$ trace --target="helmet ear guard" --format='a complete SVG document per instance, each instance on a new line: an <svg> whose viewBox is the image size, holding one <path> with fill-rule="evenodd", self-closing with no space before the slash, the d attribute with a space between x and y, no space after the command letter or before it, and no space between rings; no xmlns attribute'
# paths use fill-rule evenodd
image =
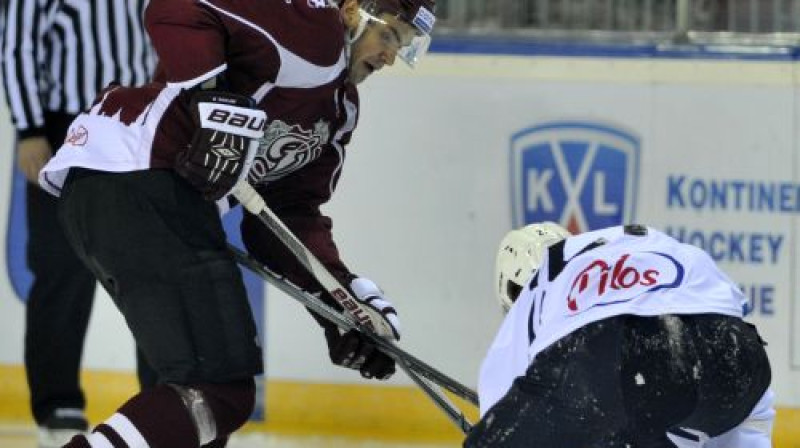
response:
<svg viewBox="0 0 800 448"><path fill-rule="evenodd" d="M541 222L543 223L532 224L509 232L501 241L496 258L496 296L504 312L508 312L526 284L528 284L539 268L549 246L571 236L567 230L553 222Z"/></svg>

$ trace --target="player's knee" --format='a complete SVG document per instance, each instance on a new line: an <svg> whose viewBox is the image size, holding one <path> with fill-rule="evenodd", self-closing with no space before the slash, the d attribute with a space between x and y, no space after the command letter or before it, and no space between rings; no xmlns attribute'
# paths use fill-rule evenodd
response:
<svg viewBox="0 0 800 448"><path fill-rule="evenodd" d="M170 384L180 397L192 420L199 440L203 445L232 433L240 427L247 421L253 410L255 401L255 388L254 379L249 379L217 384L203 383L189 386Z"/></svg>
<svg viewBox="0 0 800 448"><path fill-rule="evenodd" d="M255 381L251 378L231 382L212 384L208 383L198 386L203 391L214 414L219 434L230 434L242 426L250 417L253 411L255 403Z"/></svg>

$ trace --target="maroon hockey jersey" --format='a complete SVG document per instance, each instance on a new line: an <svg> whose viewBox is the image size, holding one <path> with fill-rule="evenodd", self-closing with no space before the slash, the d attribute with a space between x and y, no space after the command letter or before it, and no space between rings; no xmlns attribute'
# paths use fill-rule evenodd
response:
<svg viewBox="0 0 800 448"><path fill-rule="evenodd" d="M253 97L268 116L267 128L247 179L266 197L268 204L338 277L345 282L351 276L339 257L331 235L331 220L320 213L319 206L329 200L337 181L350 137L358 119L358 96L356 87L346 81L347 44L339 12L325 1L243 0L152 0L146 12L146 25L160 60L155 81L140 88L111 86L101 93L90 110L80 115L72 125L64 145L40 173L40 184L49 191L57 195L71 166L113 172L121 172L155 168L172 169L176 155L188 145L195 130L189 110L190 88L222 78L225 90ZM245 217L242 235L249 250L264 262L281 271L302 286L309 287L311 281L260 225Z"/></svg>

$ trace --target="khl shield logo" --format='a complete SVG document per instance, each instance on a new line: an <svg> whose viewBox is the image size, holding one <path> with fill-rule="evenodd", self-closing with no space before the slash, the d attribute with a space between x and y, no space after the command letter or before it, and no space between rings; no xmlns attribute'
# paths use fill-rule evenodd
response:
<svg viewBox="0 0 800 448"><path fill-rule="evenodd" d="M575 233L633 222L638 170L640 143L638 137L624 130L604 124L593 122L560 121L534 126L514 134L511 139L511 182L513 223L516 228L532 222L555 221Z"/></svg>

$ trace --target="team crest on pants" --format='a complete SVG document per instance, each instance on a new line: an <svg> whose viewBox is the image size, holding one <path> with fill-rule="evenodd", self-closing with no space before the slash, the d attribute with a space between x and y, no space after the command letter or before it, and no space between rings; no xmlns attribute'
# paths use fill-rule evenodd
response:
<svg viewBox="0 0 800 448"><path fill-rule="evenodd" d="M572 232L576 233L633 222L637 187L640 141L634 134L616 127L593 122L558 121L537 125L514 134L510 141L512 213L514 227L520 227L528 223L544 221L558 222Z"/></svg>

